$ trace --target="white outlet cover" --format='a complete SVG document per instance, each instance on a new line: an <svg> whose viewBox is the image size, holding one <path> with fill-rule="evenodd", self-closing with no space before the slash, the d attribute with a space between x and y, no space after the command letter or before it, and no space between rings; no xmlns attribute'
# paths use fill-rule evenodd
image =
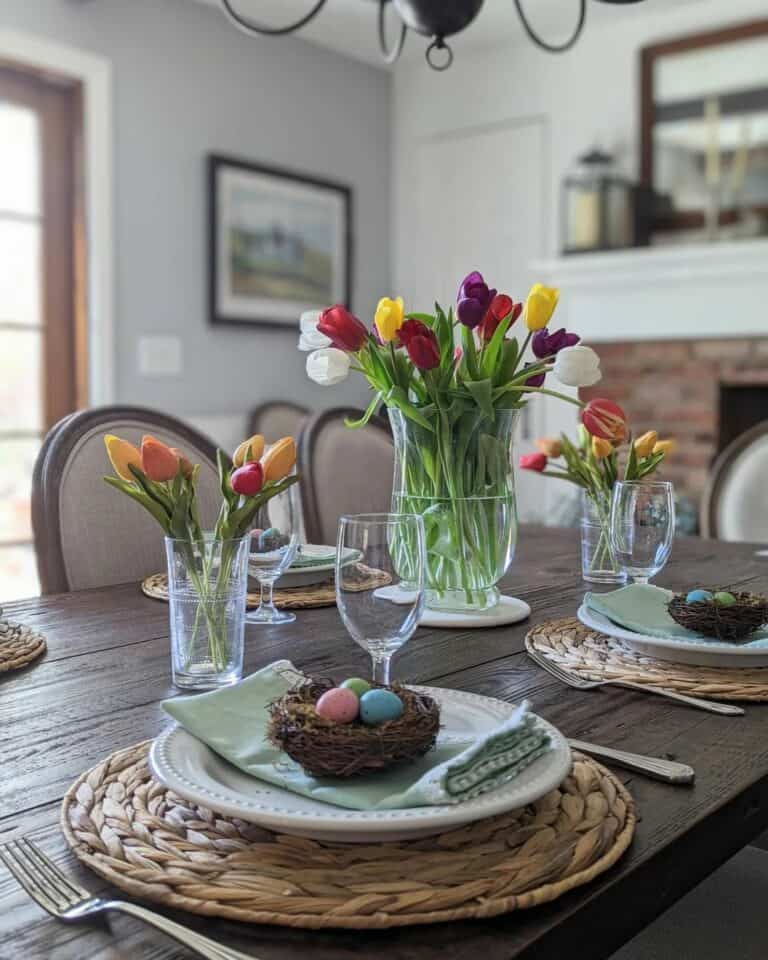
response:
<svg viewBox="0 0 768 960"><path fill-rule="evenodd" d="M139 338L137 346L139 373L145 376L176 376L182 373L182 345L180 337L173 335L147 335Z"/></svg>

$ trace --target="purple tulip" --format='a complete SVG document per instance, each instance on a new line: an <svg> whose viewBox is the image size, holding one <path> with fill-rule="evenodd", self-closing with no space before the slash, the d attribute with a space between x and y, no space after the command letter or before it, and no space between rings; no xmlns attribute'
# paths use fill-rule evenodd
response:
<svg viewBox="0 0 768 960"><path fill-rule="evenodd" d="M473 271L465 277L460 286L457 301L457 317L464 326L473 329L481 323L497 291L489 288L479 272Z"/></svg>
<svg viewBox="0 0 768 960"><path fill-rule="evenodd" d="M540 387L544 384L546 375L543 371L541 373L533 375L525 381L525 386L536 387ZM528 368L534 364L526 363L524 368Z"/></svg>
<svg viewBox="0 0 768 960"><path fill-rule="evenodd" d="M561 328L550 335L545 328L536 332L532 339L532 351L539 360L554 356L563 348L574 346L580 342L580 337L572 333L567 333L565 329Z"/></svg>

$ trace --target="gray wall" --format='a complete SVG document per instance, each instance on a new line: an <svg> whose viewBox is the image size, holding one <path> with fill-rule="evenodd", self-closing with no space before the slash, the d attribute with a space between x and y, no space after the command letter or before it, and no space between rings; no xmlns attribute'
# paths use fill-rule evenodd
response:
<svg viewBox="0 0 768 960"><path fill-rule="evenodd" d="M306 380L294 330L211 328L207 318L204 154L212 150L348 182L354 187L355 270L353 307L367 322L379 296L390 293L390 84L388 74L316 47L297 38L251 39L239 33L218 11L187 0L1 0L0 27L21 29L109 57L113 66L115 162L116 399L139 402L180 414L242 412L265 400L286 396L316 408L366 399L358 378L336 388L321 388ZM143 377L137 369L137 339L144 333L167 333L183 337L183 374L179 377Z"/></svg>

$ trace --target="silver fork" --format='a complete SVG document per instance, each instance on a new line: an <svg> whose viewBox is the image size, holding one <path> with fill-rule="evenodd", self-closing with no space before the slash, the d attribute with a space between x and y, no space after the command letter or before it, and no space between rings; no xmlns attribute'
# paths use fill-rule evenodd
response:
<svg viewBox="0 0 768 960"><path fill-rule="evenodd" d="M36 903L56 918L66 922L76 922L106 911L114 910L130 915L156 928L208 960L254 960L254 958L224 946L139 905L122 901L94 897L75 881L66 875L26 836L0 846L0 858L21 886Z"/></svg>
<svg viewBox="0 0 768 960"><path fill-rule="evenodd" d="M605 686L616 686L658 695L705 711L728 716L737 716L744 715L745 711L741 708L734 705L705 700L655 686L648 686L630 681L616 680L588 680L566 670L559 665L551 661L535 650L527 649L528 656L540 667L565 684L574 688L584 690L596 689Z"/></svg>

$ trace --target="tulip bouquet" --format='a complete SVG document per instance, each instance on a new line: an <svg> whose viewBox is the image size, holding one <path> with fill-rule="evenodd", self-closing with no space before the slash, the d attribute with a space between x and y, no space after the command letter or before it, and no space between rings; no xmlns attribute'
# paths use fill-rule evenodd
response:
<svg viewBox="0 0 768 960"><path fill-rule="evenodd" d="M551 375L564 386L590 386L600 379L599 357L573 333L547 328L558 302L558 290L535 284L524 304L490 287L476 270L462 280L455 305L446 310L436 303L434 313L406 312L402 298L383 298L378 305L371 330L341 305L302 317L299 348L310 352L306 364L308 376L321 385L333 385L346 378L351 370L364 374L374 394L362 418L348 426L363 426L382 402L389 409L397 458L392 508L423 515L427 534L427 576L429 605L459 608L487 606L499 599L494 586L511 561L516 525L511 447L515 416L533 394L547 394L581 406L579 399L552 390L546 380ZM519 340L510 334L519 320L524 334Z"/></svg>
<svg viewBox="0 0 768 960"><path fill-rule="evenodd" d="M295 440L286 436L264 453L264 437L257 434L240 444L231 459L221 450L217 450L217 465L222 501L213 532L207 535L201 527L196 490L201 466L192 464L182 452L148 435L143 437L140 449L115 435L105 435L104 441L115 475L104 477L105 481L144 507L165 532L169 555L184 566L184 575L192 586L195 600L194 619L190 637L184 638L190 659L202 642L205 647L203 657L218 671L223 670L228 660L228 604L221 599L227 596L229 582L242 558L247 559L249 535L260 508L299 479L292 472L296 457Z"/></svg>
<svg viewBox="0 0 768 960"><path fill-rule="evenodd" d="M599 528L593 545L588 536L582 539L583 550L590 546L589 556L583 553L583 567L585 578L601 581L619 579L618 566L612 552L608 530L612 492L617 480L632 481L642 480L655 472L675 447L672 439L659 440L657 432L652 430L633 440L623 410L616 404L606 399L595 399L586 404L581 412L581 422L576 443L563 434L558 438L543 438L536 441L538 452L522 456L519 461L522 468L567 481L583 489L585 500L585 524Z"/></svg>

